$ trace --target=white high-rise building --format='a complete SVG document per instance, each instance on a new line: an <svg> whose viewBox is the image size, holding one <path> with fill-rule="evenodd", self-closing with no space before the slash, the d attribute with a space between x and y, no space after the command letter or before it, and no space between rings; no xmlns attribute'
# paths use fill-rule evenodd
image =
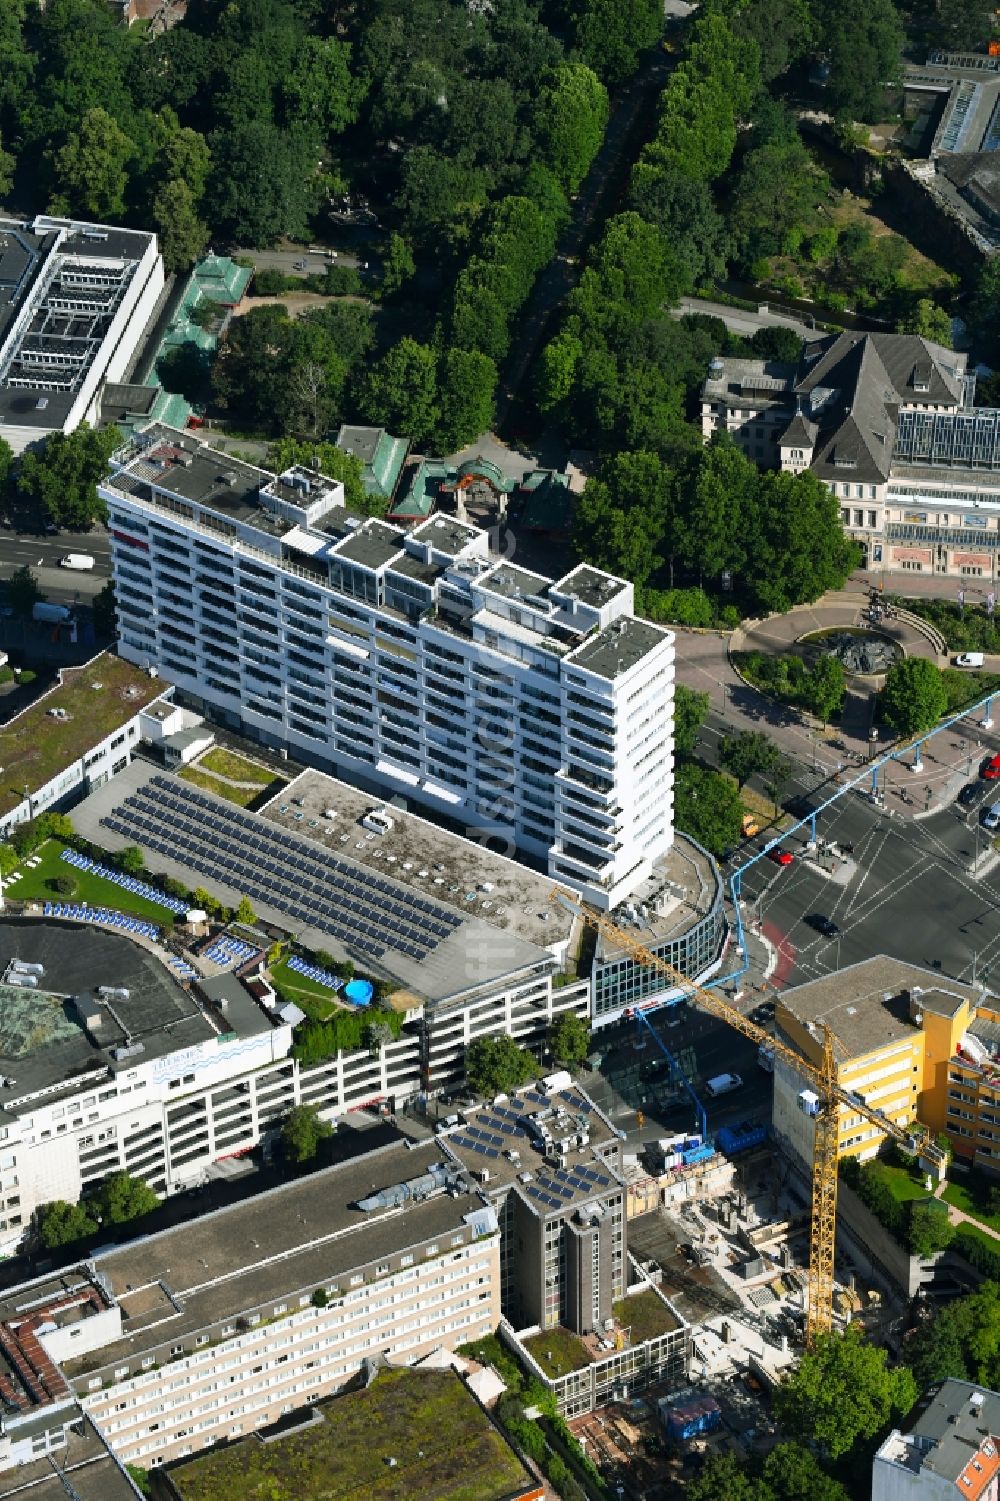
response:
<svg viewBox="0 0 1000 1501"><path fill-rule="evenodd" d="M346 512L342 485L300 467L277 477L215 451L191 435L153 424L117 454L101 493L108 506L122 657L161 672L200 709L254 739L390 795L397 794L458 821L478 836L544 860L549 873L606 910L633 892L672 843L674 637L670 632L634 617L632 584L583 565L556 581L490 556L488 534L448 517L433 517L409 532Z"/></svg>

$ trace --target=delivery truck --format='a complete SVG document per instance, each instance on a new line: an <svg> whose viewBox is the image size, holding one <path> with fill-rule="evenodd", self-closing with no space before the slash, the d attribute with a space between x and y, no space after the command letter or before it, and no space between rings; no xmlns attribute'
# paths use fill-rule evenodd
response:
<svg viewBox="0 0 1000 1501"><path fill-rule="evenodd" d="M95 567L95 558L91 555L80 553L68 553L59 560L59 567L76 571L92 571Z"/></svg>

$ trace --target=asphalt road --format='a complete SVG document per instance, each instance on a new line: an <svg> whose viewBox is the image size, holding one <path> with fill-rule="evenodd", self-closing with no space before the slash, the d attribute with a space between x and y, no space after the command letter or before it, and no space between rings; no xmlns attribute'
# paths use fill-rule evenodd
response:
<svg viewBox="0 0 1000 1501"><path fill-rule="evenodd" d="M110 555L110 539L104 530L96 529L82 534L67 533L43 537L22 535L12 532L0 532L0 585L16 570L26 564L37 577L44 598L60 603L88 603L104 586L111 574ZM59 559L71 552L87 553L95 558L95 569L90 572L78 572L59 567Z"/></svg>
<svg viewBox="0 0 1000 1501"><path fill-rule="evenodd" d="M803 860L805 829L782 842L797 857L792 865L781 869L768 860L761 860L743 875L744 922L761 921L764 934L778 951L780 980L787 986L883 952L915 962L963 980L988 983L992 969L1000 976L1000 867L987 868L988 835L979 828L980 809L1000 797L996 784L979 780L976 760L970 778L976 785L975 805L965 810L955 802L920 820L903 819L875 807L856 792L848 792L818 821L818 836L854 845L853 863L840 867L847 879L829 879L814 861ZM890 811L901 789L919 802L920 778L901 767L893 767L887 797ZM837 938L824 938L803 922L811 913L830 917L841 929Z"/></svg>

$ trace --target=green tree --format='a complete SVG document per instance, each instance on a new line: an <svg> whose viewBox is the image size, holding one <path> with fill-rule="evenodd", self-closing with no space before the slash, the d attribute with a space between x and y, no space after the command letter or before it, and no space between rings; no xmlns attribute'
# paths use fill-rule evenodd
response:
<svg viewBox="0 0 1000 1501"><path fill-rule="evenodd" d="M814 601L827 591L841 587L860 559L859 547L844 535L837 499L817 476L808 470L798 474L773 471L761 472L749 490L747 507L741 519L747 557L754 561L743 583L750 602L756 611L784 612L796 604Z"/></svg>
<svg viewBox="0 0 1000 1501"><path fill-rule="evenodd" d="M135 153L135 146L113 117L104 108L96 107L86 112L78 128L56 154L54 161L55 200L53 210L106 222L120 220L125 213L125 197L128 184L127 164Z"/></svg>
<svg viewBox="0 0 1000 1501"><path fill-rule="evenodd" d="M6 199L12 190L17 163L17 157L4 149L0 137L0 199Z"/></svg>
<svg viewBox="0 0 1000 1501"><path fill-rule="evenodd" d="M534 1057L507 1035L478 1038L466 1048L466 1074L469 1085L476 1093L485 1097L493 1097L500 1093L508 1093L537 1075L537 1066Z"/></svg>
<svg viewBox="0 0 1000 1501"><path fill-rule="evenodd" d="M447 454L457 450L491 429L494 415L494 399L498 375L495 363L486 355L474 350L450 348L444 352L438 367L438 391L439 413L435 438L435 451Z"/></svg>
<svg viewBox="0 0 1000 1501"><path fill-rule="evenodd" d="M92 1193L87 1194L87 1205L102 1225L127 1223L150 1214L159 1206L161 1201L153 1189L142 1179L131 1175L123 1170L110 1174Z"/></svg>
<svg viewBox="0 0 1000 1501"><path fill-rule="evenodd" d="M554 1057L558 1062L569 1067L575 1067L586 1063L590 1045L590 1029L586 1020L570 1012L565 1012L551 1024L548 1035L548 1043Z"/></svg>
<svg viewBox="0 0 1000 1501"><path fill-rule="evenodd" d="M940 670L929 659L912 657L895 664L887 671L882 697L882 710L885 717L902 738L933 727L947 710L947 693Z"/></svg>
<svg viewBox="0 0 1000 1501"><path fill-rule="evenodd" d="M753 508L753 497L760 482L756 466L728 440L712 443L680 468L673 480L673 504L674 522L671 548L690 569L697 569L699 577L716 580L725 568L740 574L746 566L747 553L746 520Z"/></svg>
<svg viewBox="0 0 1000 1501"><path fill-rule="evenodd" d="M439 415L435 351L428 345L422 344L409 337L405 337L385 354L361 383L357 398L367 420L373 424L410 437L416 446L424 444L434 431Z"/></svg>
<svg viewBox="0 0 1000 1501"><path fill-rule="evenodd" d="M297 48L294 65L281 86L283 112L288 123L310 127L321 140L340 133L357 118L357 109L363 91L350 72L351 45L332 38L307 36Z"/></svg>
<svg viewBox="0 0 1000 1501"><path fill-rule="evenodd" d="M283 1152L288 1159L297 1165L310 1161L316 1157L321 1142L334 1134L332 1124L321 1119L316 1108L312 1106L296 1106L288 1113L282 1124L280 1138Z"/></svg>
<svg viewBox="0 0 1000 1501"><path fill-rule="evenodd" d="M575 41L577 50L585 63L611 88L635 73L642 52L654 45L663 28L663 12L658 0L582 0L576 15Z"/></svg>
<svg viewBox="0 0 1000 1501"><path fill-rule="evenodd" d="M715 278L722 279L730 249L731 236L725 219L717 208L714 195L709 184L675 169L641 163L634 172L628 206L654 225L672 247L684 266L686 283L690 288Z"/></svg>
<svg viewBox="0 0 1000 1501"><path fill-rule="evenodd" d="M947 311L930 298L919 298L914 306L896 323L897 332L915 334L949 349L952 347L952 334L951 319Z"/></svg>
<svg viewBox="0 0 1000 1501"><path fill-rule="evenodd" d="M740 731L737 735L723 737L720 743L719 754L721 763L735 778L740 789L755 775L766 777L773 772L782 758L778 747L761 731Z"/></svg>
<svg viewBox="0 0 1000 1501"><path fill-rule="evenodd" d="M871 1439L887 1423L908 1413L917 1399L917 1388L911 1372L904 1367L889 1368L887 1348L870 1344L857 1326L851 1325L844 1334L819 1334L814 1349L804 1355L799 1365L774 1393L774 1410L781 1427L801 1442L814 1445L833 1461L848 1455L856 1445Z"/></svg>
<svg viewBox="0 0 1000 1501"><path fill-rule="evenodd" d="M234 914L236 922L246 925L253 925L257 922L256 914L252 905L246 896L242 896Z"/></svg>
<svg viewBox="0 0 1000 1501"><path fill-rule="evenodd" d="M769 83L806 55L814 38L814 24L808 0L754 0L749 5L737 0L728 9L734 12L732 20L736 37L747 37L759 49L761 77L765 83Z"/></svg>
<svg viewBox="0 0 1000 1501"><path fill-rule="evenodd" d="M738 791L728 779L718 773L692 762L682 762L677 768L674 787L675 799L674 815L677 827L694 838L713 855L721 856L739 842L744 811Z"/></svg>
<svg viewBox="0 0 1000 1501"><path fill-rule="evenodd" d="M685 1501L773 1501L773 1495L748 1474L745 1463L731 1454L712 1453L696 1476L686 1483L684 1490Z"/></svg>
<svg viewBox="0 0 1000 1501"><path fill-rule="evenodd" d="M243 245L266 246L282 235L305 236L309 219L317 205L319 189L317 140L312 133L297 126L282 131L265 118L250 118L235 129L214 132L209 141L213 162L203 213L215 232Z"/></svg>
<svg viewBox="0 0 1000 1501"><path fill-rule="evenodd" d="M536 378L536 398L539 409L544 413L551 412L568 399L572 391L583 352L583 346L579 337L569 330L564 329L545 345L538 363Z"/></svg>
<svg viewBox="0 0 1000 1501"><path fill-rule="evenodd" d="M130 1477L142 1496L151 1498L152 1492L151 1479L148 1471L139 1466L128 1463L125 1467Z"/></svg>
<svg viewBox="0 0 1000 1501"><path fill-rule="evenodd" d="M797 134L790 139L768 142L746 154L734 184L728 224L741 250L743 261L748 267L758 256L779 253L788 230L810 225L817 203L829 191L829 178L817 165Z"/></svg>
<svg viewBox="0 0 1000 1501"><path fill-rule="evenodd" d="M113 856L113 861L119 870L131 876L137 876L143 873L146 867L143 851L137 846L131 845L125 847Z"/></svg>
<svg viewBox="0 0 1000 1501"><path fill-rule="evenodd" d="M955 1236L955 1226L950 1223L946 1205L937 1201L929 1203L916 1202L911 1205L907 1244L911 1254L922 1257L929 1257L948 1248Z"/></svg>
<svg viewBox="0 0 1000 1501"><path fill-rule="evenodd" d="M614 455L603 464L598 476L589 480L576 510L573 536L574 550L579 558L640 584L646 581L657 564L657 550L665 531L669 477L658 455L646 452L627 452Z"/></svg>
<svg viewBox="0 0 1000 1501"><path fill-rule="evenodd" d="M764 359L797 364L802 347L802 339L793 329L781 326L769 327L765 326L756 330L749 342L754 353Z"/></svg>
<svg viewBox="0 0 1000 1501"><path fill-rule="evenodd" d="M54 1250L73 1243L94 1234L98 1225L83 1203L72 1204L65 1201L57 1200L41 1207L37 1213L37 1227L40 1240L47 1250Z"/></svg>
<svg viewBox="0 0 1000 1501"><path fill-rule="evenodd" d="M762 1480L772 1493L775 1501L851 1501L851 1494L841 1482L825 1473L812 1451L803 1444L791 1442L777 1444L763 1464Z"/></svg>
<svg viewBox="0 0 1000 1501"><path fill-rule="evenodd" d="M43 598L36 577L27 565L22 565L13 571L7 583L7 596L14 613L20 617L30 617L34 604Z"/></svg>
<svg viewBox="0 0 1000 1501"><path fill-rule="evenodd" d="M22 455L16 490L20 502L37 520L47 520L66 530L86 530L94 521L103 517L104 508L96 489L97 483L106 476L109 457L122 440L117 428L92 429L84 424L71 433L52 432L38 449L30 449Z"/></svg>
<svg viewBox="0 0 1000 1501"><path fill-rule="evenodd" d="M152 208L153 223L157 233L165 267L170 272L186 271L203 255L209 241L209 230L198 214L194 195L187 183L179 178L164 183L154 197Z"/></svg>
<svg viewBox="0 0 1000 1501"><path fill-rule="evenodd" d="M804 700L808 709L826 724L841 709L846 693L846 679L843 665L837 657L824 654L819 657L806 678Z"/></svg>
<svg viewBox="0 0 1000 1501"><path fill-rule="evenodd" d="M710 701L708 693L698 692L682 684L676 684L674 704L674 750L677 757L689 757L693 754L699 732L709 711Z"/></svg>
<svg viewBox="0 0 1000 1501"><path fill-rule="evenodd" d="M576 63L567 63L559 66L546 78L539 92L535 108L534 127L542 160L552 170L565 192L574 193L581 184L601 144L609 113L607 90L590 67Z"/></svg>
<svg viewBox="0 0 1000 1501"><path fill-rule="evenodd" d="M994 35L993 26L994 6L986 0L936 0L933 24L934 45L955 52L977 52L983 50Z"/></svg>
<svg viewBox="0 0 1000 1501"><path fill-rule="evenodd" d="M400 291L404 284L414 276L416 267L411 246L407 240L396 232L391 232L384 256L381 287L384 297L391 297Z"/></svg>
<svg viewBox="0 0 1000 1501"><path fill-rule="evenodd" d="M829 104L836 114L863 121L875 121L881 118L885 105L886 85L894 83L900 75L903 34L900 16L893 0L817 0L818 46L827 54L830 69L825 91Z"/></svg>

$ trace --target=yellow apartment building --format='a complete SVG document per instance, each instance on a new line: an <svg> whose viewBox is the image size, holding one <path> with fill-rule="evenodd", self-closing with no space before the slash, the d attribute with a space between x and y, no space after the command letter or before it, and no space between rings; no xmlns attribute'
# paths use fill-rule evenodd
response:
<svg viewBox="0 0 1000 1501"><path fill-rule="evenodd" d="M920 1122L934 1134L947 1132L956 1155L966 1162L1000 1173L1000 1003L979 989L918 966L880 955L786 991L776 1006L776 1035L818 1066L822 1052L824 1024L834 1031L839 1083L899 1126ZM774 1077L773 1126L775 1135L808 1164L812 1157L813 1123L801 1094L811 1086L793 1068L778 1061ZM839 1155L865 1159L877 1154L886 1133L847 1106L840 1106Z"/></svg>

